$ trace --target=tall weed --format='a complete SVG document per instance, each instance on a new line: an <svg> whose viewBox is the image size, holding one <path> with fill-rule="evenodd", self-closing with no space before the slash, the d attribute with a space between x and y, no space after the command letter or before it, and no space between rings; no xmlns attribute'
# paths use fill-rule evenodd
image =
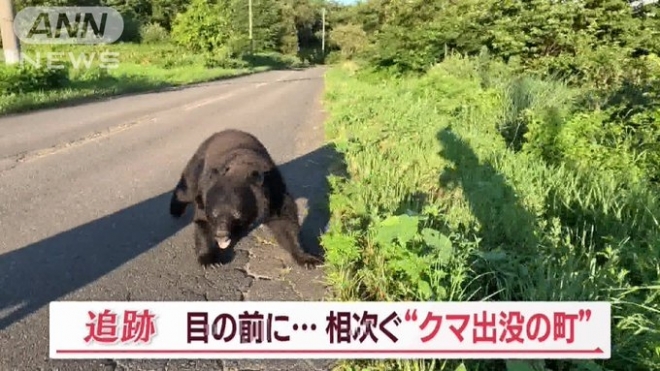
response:
<svg viewBox="0 0 660 371"><path fill-rule="evenodd" d="M337 67L328 73L326 98L331 114L326 130L346 160L348 177L332 176L331 225L323 240L330 269L329 278L341 300L601 300L613 303L612 359L604 361L572 361L518 362L482 361L404 362L400 361L347 363L342 369L405 370L660 370L660 310L660 203L649 174L649 164L633 151L633 137L603 135L595 140L588 120L598 123L603 113L588 113L582 105L584 92L561 82L520 75L500 64L451 56L422 77L393 79L370 72L353 75ZM653 138L658 132L648 128L644 138ZM630 164L640 164L634 171Z"/></svg>

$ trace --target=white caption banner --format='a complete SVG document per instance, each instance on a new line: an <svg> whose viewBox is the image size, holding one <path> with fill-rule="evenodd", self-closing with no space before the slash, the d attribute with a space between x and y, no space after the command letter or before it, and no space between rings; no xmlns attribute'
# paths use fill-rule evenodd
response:
<svg viewBox="0 0 660 371"><path fill-rule="evenodd" d="M610 330L611 305L606 302L65 302L50 302L50 357L62 359L104 358L135 359L211 358L238 359L257 358L320 359L417 359L424 358L457 359L608 359L611 353Z"/></svg>

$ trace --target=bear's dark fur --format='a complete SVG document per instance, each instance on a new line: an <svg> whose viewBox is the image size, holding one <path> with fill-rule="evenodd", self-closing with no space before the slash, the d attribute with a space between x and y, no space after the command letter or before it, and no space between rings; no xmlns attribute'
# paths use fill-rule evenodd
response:
<svg viewBox="0 0 660 371"><path fill-rule="evenodd" d="M177 218L183 215L188 204L194 203L195 249L198 263L204 266L218 263L220 250L227 248L249 233L252 228L261 223L265 224L272 232L278 244L289 252L297 263L304 266L314 266L321 263L321 259L304 251L300 246L299 239L300 228L297 205L289 193L279 170L265 147L255 136L239 130L229 129L214 134L203 142L187 164L172 194L170 205L170 214Z"/></svg>

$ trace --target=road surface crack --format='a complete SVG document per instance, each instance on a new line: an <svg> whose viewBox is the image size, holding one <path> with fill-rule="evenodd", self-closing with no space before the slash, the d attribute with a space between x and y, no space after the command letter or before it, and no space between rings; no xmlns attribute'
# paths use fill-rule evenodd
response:
<svg viewBox="0 0 660 371"><path fill-rule="evenodd" d="M305 299L305 295L304 295L298 290L296 286L292 281L288 280L284 280L284 282L288 284L291 289L299 298L304 300Z"/></svg>
<svg viewBox="0 0 660 371"><path fill-rule="evenodd" d="M249 298L249 289L248 287L247 291L240 291L241 297L241 301L250 301Z"/></svg>
<svg viewBox="0 0 660 371"><path fill-rule="evenodd" d="M249 262L242 268L235 268L238 270L245 273L247 276L253 278L254 280L258 280L261 279L271 281L275 279L269 276L263 275L262 275L255 273L250 270L250 264Z"/></svg>

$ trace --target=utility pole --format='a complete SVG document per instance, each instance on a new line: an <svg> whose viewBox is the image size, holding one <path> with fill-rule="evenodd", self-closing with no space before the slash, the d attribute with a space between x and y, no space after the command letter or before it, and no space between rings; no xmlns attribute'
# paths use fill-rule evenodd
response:
<svg viewBox="0 0 660 371"><path fill-rule="evenodd" d="M326 11L325 7L323 8L322 9L322 54L325 55L325 28L326 24L325 20L326 16Z"/></svg>
<svg viewBox="0 0 660 371"><path fill-rule="evenodd" d="M0 0L0 29L5 60L5 63L9 65L20 62L20 44L18 38L13 30L14 16L12 0Z"/></svg>
<svg viewBox="0 0 660 371"><path fill-rule="evenodd" d="M248 0L249 22L249 31L250 49L250 53L253 54L254 52L253 28L253 17L252 4L252 0Z"/></svg>

